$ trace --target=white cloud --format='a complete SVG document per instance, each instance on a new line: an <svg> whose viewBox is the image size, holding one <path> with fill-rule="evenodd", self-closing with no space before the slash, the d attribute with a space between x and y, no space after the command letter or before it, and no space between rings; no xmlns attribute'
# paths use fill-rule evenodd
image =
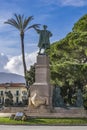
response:
<svg viewBox="0 0 87 130"><path fill-rule="evenodd" d="M0 54L0 72L6 72L6 69L5 71L4 66L8 63L9 59L8 58L5 54L1 53Z"/></svg>
<svg viewBox="0 0 87 130"><path fill-rule="evenodd" d="M43 2L44 5L53 5L51 4L62 6L74 6L78 7L87 5L87 1L85 0L43 0L45 1L41 0L39 1Z"/></svg>
<svg viewBox="0 0 87 130"><path fill-rule="evenodd" d="M19 56L17 56L10 58L9 62L4 66L6 67L4 67L6 71L18 74L23 75L23 71L22 58L20 54ZM30 66L31 65L32 65L36 62L36 58L37 52L33 52L35 53L27 54L26 55L26 59L27 67L29 70Z"/></svg>
<svg viewBox="0 0 87 130"><path fill-rule="evenodd" d="M63 6L77 6L78 7L83 6L87 4L87 1L83 0L62 0L60 1Z"/></svg>

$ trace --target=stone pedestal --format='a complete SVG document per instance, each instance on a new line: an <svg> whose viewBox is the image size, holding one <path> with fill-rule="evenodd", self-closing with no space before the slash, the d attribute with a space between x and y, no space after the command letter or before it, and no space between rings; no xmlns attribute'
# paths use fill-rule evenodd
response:
<svg viewBox="0 0 87 130"><path fill-rule="evenodd" d="M50 112L51 107L52 103L51 104L52 100L51 92L50 77L50 71L49 64L49 60L48 56L44 55L38 55L37 58L37 62L35 66L35 83L30 87L30 91L29 104L29 111L32 112L36 113L37 112L39 113Z"/></svg>

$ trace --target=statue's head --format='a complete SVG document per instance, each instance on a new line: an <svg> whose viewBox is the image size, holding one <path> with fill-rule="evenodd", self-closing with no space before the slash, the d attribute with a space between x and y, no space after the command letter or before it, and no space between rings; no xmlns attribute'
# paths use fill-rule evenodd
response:
<svg viewBox="0 0 87 130"><path fill-rule="evenodd" d="M46 29L47 27L47 25L43 25L43 28Z"/></svg>

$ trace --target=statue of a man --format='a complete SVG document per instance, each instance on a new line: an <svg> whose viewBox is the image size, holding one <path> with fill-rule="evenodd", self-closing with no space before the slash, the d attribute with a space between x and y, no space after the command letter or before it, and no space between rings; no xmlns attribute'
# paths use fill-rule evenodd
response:
<svg viewBox="0 0 87 130"><path fill-rule="evenodd" d="M81 89L78 89L77 94L76 106L79 107L83 107L83 100L82 93Z"/></svg>
<svg viewBox="0 0 87 130"><path fill-rule="evenodd" d="M45 25L43 25L43 30L36 29L37 33L40 35L39 40L38 46L39 48L39 54L41 54L41 49L44 49L45 50L50 47L50 40L49 39L52 35L53 34L49 31L45 29L47 29L47 26Z"/></svg>

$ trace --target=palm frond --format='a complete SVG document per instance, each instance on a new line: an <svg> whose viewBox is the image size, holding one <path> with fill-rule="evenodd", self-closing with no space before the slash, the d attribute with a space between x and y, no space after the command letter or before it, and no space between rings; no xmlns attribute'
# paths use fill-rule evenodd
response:
<svg viewBox="0 0 87 130"><path fill-rule="evenodd" d="M25 30L27 30L33 28L36 30L39 28L40 24L34 24L30 26Z"/></svg>
<svg viewBox="0 0 87 130"><path fill-rule="evenodd" d="M23 19L24 15L18 15L19 23L20 23L19 26L20 24L20 29L23 29Z"/></svg>
<svg viewBox="0 0 87 130"><path fill-rule="evenodd" d="M16 14L14 14L16 20L18 24L19 25L20 25L20 21L18 15Z"/></svg>
<svg viewBox="0 0 87 130"><path fill-rule="evenodd" d="M21 32L23 32L27 30L32 28L37 29L39 28L40 24L34 24L30 26L27 25L34 19L33 16L29 16L28 18L24 18L24 15L19 15L21 14L17 15L15 12L14 17L15 18L7 19L9 20L3 23L8 24L9 24L15 27ZM28 26L28 27L27 28L27 26Z"/></svg>
<svg viewBox="0 0 87 130"><path fill-rule="evenodd" d="M9 20L3 23L11 25L17 28L18 30L19 28L19 27L17 23L14 19L7 19Z"/></svg>
<svg viewBox="0 0 87 130"><path fill-rule="evenodd" d="M31 17L25 18L23 26L24 30L30 22L32 19L33 21L33 16L29 16Z"/></svg>

